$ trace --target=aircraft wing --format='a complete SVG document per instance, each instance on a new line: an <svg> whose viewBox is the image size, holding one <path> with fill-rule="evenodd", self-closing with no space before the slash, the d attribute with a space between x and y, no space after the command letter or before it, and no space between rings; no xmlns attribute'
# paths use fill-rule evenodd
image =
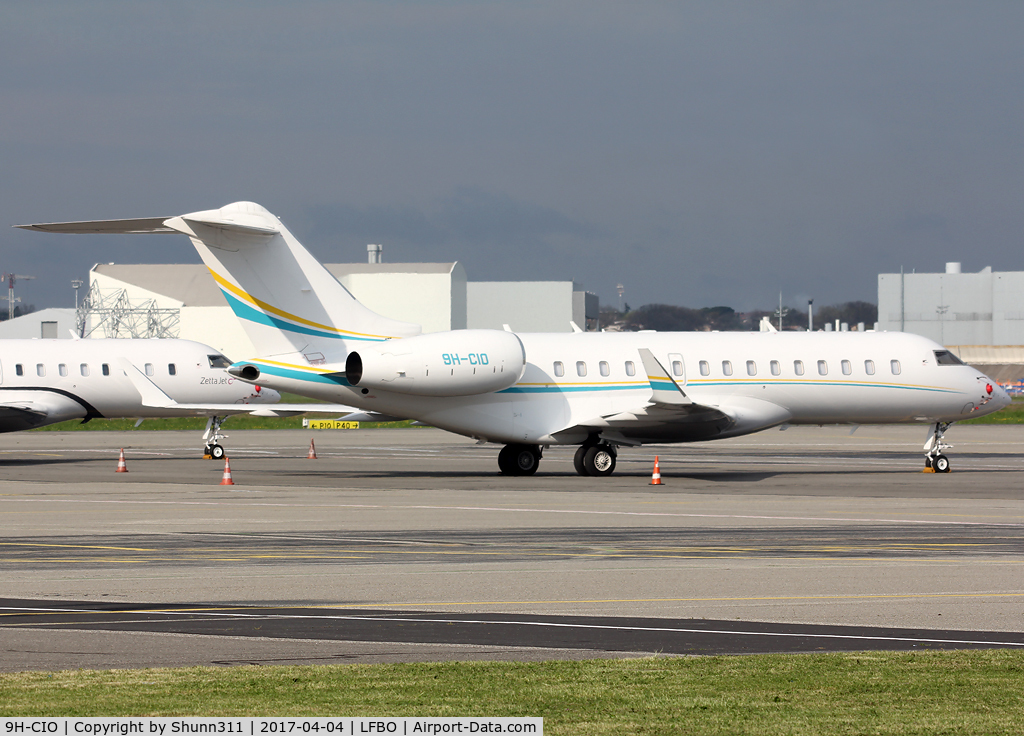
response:
<svg viewBox="0 0 1024 736"><path fill-rule="evenodd" d="M635 437L646 437L648 441L659 441L668 438L678 441L682 438L691 441L741 434L782 424L793 417L785 407L771 402L753 398L727 395L713 405L694 402L667 372L650 350L645 348L639 351L651 388L651 398L647 403L634 409L595 417L554 433L553 437L574 438L585 432L591 434L598 432L603 439L620 444L635 445L642 444Z"/></svg>
<svg viewBox="0 0 1024 736"><path fill-rule="evenodd" d="M177 410L186 415L201 416L226 416L249 413L255 416L276 417L289 417L309 413L347 414L356 411L355 407L337 404L298 403L290 404L209 404L179 403L165 393L126 358L120 358L119 363L140 395L142 405L146 407Z"/></svg>
<svg viewBox="0 0 1024 736"><path fill-rule="evenodd" d="M247 412L254 416L269 417L290 417L308 413L316 413L348 415L359 410L354 407L338 404L298 403L279 403L265 406ZM362 421L385 421L381 419L371 419L367 418Z"/></svg>
<svg viewBox="0 0 1024 736"><path fill-rule="evenodd" d="M83 419L87 421L96 415L94 409L73 398L54 392L39 390L20 390L15 392L3 392L3 399L0 403L0 432L18 431L47 425L71 419Z"/></svg>

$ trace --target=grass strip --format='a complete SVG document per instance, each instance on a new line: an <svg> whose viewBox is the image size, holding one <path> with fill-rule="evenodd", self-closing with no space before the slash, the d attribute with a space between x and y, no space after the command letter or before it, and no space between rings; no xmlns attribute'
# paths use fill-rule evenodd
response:
<svg viewBox="0 0 1024 736"><path fill-rule="evenodd" d="M0 716L543 716L546 734L949 734L1019 734L1024 726L1024 652L1009 650L895 653L885 652L727 657L656 657L642 659L528 663L429 663L374 665L200 668L0 674Z"/></svg>
<svg viewBox="0 0 1024 736"><path fill-rule="evenodd" d="M1020 424L1024 423L1024 398L1014 398L1011 404L1000 411L978 418L965 420L959 423L966 424Z"/></svg>
<svg viewBox="0 0 1024 736"><path fill-rule="evenodd" d="M135 427L136 419L94 419L84 424L79 420L72 420L30 430L34 432L100 431L123 432L148 430L153 431L187 430L194 431L203 431L208 420L204 417L171 417L146 419L139 427ZM271 430L298 429L302 428L303 415L285 418L269 417L260 417L244 414L230 417L223 424L225 431L254 429L259 430L267 429ZM412 421L396 421L394 422L360 422L360 429L387 428L422 428L412 425ZM317 414L306 417L316 419L333 418L323 414ZM351 430L327 430L331 431L353 431Z"/></svg>

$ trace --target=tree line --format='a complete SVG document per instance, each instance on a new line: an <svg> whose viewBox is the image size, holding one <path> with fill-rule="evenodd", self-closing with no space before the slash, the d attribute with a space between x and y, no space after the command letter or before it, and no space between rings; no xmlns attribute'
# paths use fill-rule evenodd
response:
<svg viewBox="0 0 1024 736"><path fill-rule="evenodd" d="M757 331L763 317L768 316L777 329L779 324L777 310L766 311L758 310L742 313L726 306L691 308L665 304L648 304L634 310L627 304L622 312L608 305L600 309L600 324L602 329L614 327L623 331L653 330L662 331ZM851 329L855 329L858 323L864 323L867 329L872 329L877 319L877 305L861 301L853 301L823 307L813 310L814 330L823 329L825 324L848 323ZM804 330L808 329L808 315L806 310L783 307L782 329Z"/></svg>

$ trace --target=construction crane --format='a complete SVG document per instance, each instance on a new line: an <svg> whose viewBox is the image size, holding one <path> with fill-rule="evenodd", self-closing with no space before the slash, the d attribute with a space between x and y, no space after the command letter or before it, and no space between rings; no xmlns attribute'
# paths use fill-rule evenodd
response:
<svg viewBox="0 0 1024 736"><path fill-rule="evenodd" d="M37 278L34 276L23 275L8 273L4 273L2 278L8 282L8 297L0 297L8 301L8 320L12 319L14 311L15 303L22 300L14 296L14 285L17 280L31 280Z"/></svg>

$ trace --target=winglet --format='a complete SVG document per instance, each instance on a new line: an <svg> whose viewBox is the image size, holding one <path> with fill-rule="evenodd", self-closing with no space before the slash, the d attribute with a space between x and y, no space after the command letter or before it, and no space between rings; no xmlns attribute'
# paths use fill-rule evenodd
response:
<svg viewBox="0 0 1024 736"><path fill-rule="evenodd" d="M147 377L127 358L122 357L117 360L127 376L141 397L143 406L161 408L169 408L177 406L176 402Z"/></svg>
<svg viewBox="0 0 1024 736"><path fill-rule="evenodd" d="M680 405L688 405L694 403L686 395L681 388L660 363L648 348L640 348L639 353L652 389L652 401L659 404Z"/></svg>

